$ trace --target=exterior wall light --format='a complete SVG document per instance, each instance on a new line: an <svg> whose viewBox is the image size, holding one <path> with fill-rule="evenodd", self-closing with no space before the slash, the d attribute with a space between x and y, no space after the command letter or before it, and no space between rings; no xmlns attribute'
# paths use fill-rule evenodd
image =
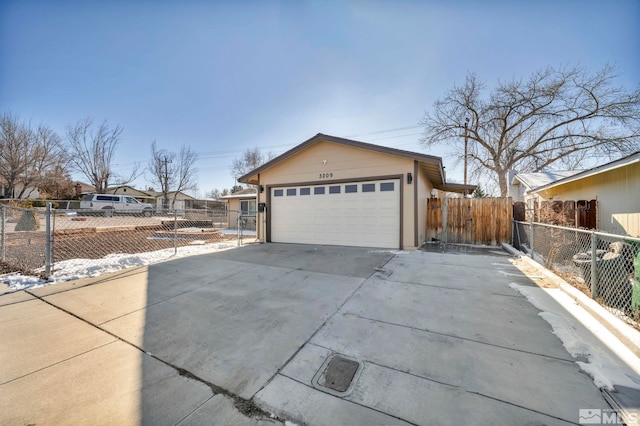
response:
<svg viewBox="0 0 640 426"><path fill-rule="evenodd" d="M407 184L412 184L413 180L413 177L411 173L409 173L411 172L407 173Z"/></svg>

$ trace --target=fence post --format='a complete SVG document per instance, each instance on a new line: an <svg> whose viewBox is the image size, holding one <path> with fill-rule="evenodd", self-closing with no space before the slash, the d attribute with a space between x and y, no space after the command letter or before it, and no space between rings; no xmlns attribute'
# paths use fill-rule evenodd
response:
<svg viewBox="0 0 640 426"><path fill-rule="evenodd" d="M174 255L177 255L177 209L174 208Z"/></svg>
<svg viewBox="0 0 640 426"><path fill-rule="evenodd" d="M534 237L535 239L533 222L533 217L532 215L530 222L530 257L535 260L534 251Z"/></svg>
<svg viewBox="0 0 640 426"><path fill-rule="evenodd" d="M238 212L237 219L237 246L240 246L241 244L241 233L240 229L241 221L241 214L242 213Z"/></svg>
<svg viewBox="0 0 640 426"><path fill-rule="evenodd" d="M516 233L516 223L514 218L512 218L511 221L512 236L511 241L511 245L514 247L516 247L516 241L515 243ZM519 248L519 245L518 246Z"/></svg>
<svg viewBox="0 0 640 426"><path fill-rule="evenodd" d="M597 259L597 237L594 231L591 234L591 295L592 299L596 299L598 295L598 282Z"/></svg>
<svg viewBox="0 0 640 426"><path fill-rule="evenodd" d="M6 223L6 206L2 205L1 208L1 240L0 244L1 260L4 262L6 259L6 250L5 237L6 233L5 229Z"/></svg>
<svg viewBox="0 0 640 426"><path fill-rule="evenodd" d="M51 272L51 203L47 203L45 213L45 269L44 273L45 279L49 279Z"/></svg>
<svg viewBox="0 0 640 426"><path fill-rule="evenodd" d="M447 197L443 197L441 206L442 228L442 239L444 243L448 243L448 230L447 223L448 219L447 202Z"/></svg>

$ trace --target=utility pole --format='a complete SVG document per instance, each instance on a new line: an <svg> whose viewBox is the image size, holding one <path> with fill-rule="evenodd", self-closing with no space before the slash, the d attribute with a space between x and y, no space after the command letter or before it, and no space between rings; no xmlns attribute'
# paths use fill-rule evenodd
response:
<svg viewBox="0 0 640 426"><path fill-rule="evenodd" d="M467 182L467 175L468 153L468 129L469 117L465 118L465 123L464 128L465 126L464 137L464 183L466 186Z"/></svg>

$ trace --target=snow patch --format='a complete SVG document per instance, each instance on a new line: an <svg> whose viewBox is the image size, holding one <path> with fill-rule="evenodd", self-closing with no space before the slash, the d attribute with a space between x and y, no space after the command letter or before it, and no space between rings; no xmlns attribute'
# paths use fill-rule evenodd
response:
<svg viewBox="0 0 640 426"><path fill-rule="evenodd" d="M235 243L218 243L214 244L180 247L175 255L173 248L159 250L151 252L132 254L110 254L100 259L72 259L55 263L53 273L48 281L37 277L21 275L20 273L11 273L0 276L0 282L4 282L13 290L23 290L39 288L44 286L77 279L97 276L137 266L143 266L184 257L217 252L238 247ZM41 268L35 272L41 272Z"/></svg>
<svg viewBox="0 0 640 426"><path fill-rule="evenodd" d="M640 388L640 361L637 356L591 315L560 289L532 287L512 283L508 286L521 294L533 305L540 310L539 316L551 325L554 334L559 338L569 354L575 358L579 357L586 358L587 362L576 360L576 362L583 371L592 377L596 386L614 392L614 385L618 385L636 388Z"/></svg>
<svg viewBox="0 0 640 426"><path fill-rule="evenodd" d="M409 251L396 250L390 249L382 249L378 250L369 250L369 253L388 253L396 255L402 255L410 253Z"/></svg>

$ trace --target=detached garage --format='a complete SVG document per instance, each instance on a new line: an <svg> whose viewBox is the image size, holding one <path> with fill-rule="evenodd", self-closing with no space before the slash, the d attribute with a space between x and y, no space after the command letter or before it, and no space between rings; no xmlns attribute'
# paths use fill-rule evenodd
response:
<svg viewBox="0 0 640 426"><path fill-rule="evenodd" d="M258 216L258 239L269 242L299 243L401 249L414 249L423 243L426 233L426 205L433 189L457 192L473 191L473 185L446 184L441 158L325 135L319 134L240 178L240 182L255 185L259 188L257 201L267 207Z"/></svg>

